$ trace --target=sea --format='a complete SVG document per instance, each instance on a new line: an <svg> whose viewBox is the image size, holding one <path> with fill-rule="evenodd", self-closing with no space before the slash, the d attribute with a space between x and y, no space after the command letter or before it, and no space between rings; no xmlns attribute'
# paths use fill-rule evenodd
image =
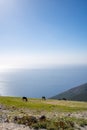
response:
<svg viewBox="0 0 87 130"><path fill-rule="evenodd" d="M20 97L25 96L31 98L40 98L43 96L49 98L60 93L65 91L71 88L81 85L85 83L87 83L87 65L82 65L78 66L63 66L51 68L35 69L9 69L8 71L0 72L0 96L15 96Z"/></svg>

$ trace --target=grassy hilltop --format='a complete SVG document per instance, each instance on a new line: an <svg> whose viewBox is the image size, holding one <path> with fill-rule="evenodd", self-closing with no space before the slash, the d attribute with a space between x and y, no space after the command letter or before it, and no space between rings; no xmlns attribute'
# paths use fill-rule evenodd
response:
<svg viewBox="0 0 87 130"><path fill-rule="evenodd" d="M4 107L3 108L5 111L8 119L11 121L12 118L12 121L15 117L16 115L16 123L22 124L26 125L26 121L27 123L27 125L35 128L44 128L48 130L63 130L61 129L68 130L75 130L75 125L77 122L78 126L86 126L87 124L87 120L86 116L87 112L87 102L68 101L58 100L46 99L48 100L34 99L32 98L31 100L29 97L28 102L23 101L20 97L2 97L1 95L0 100L0 105ZM3 112L4 113L3 109L0 113L1 116ZM80 119L79 117L80 115Z"/></svg>

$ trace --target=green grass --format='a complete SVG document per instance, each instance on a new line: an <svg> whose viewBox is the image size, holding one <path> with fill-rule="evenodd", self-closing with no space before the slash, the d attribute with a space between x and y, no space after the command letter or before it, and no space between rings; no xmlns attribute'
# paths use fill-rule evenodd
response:
<svg viewBox="0 0 87 130"><path fill-rule="evenodd" d="M0 100L0 104L2 104L10 108L10 107L14 106L16 108L23 108L27 109L38 110L43 111L41 110L48 111L53 111L66 112L70 112L83 111L87 111L87 102L83 102L69 101L64 101L60 100L62 101L54 100L49 99L51 100L42 101L41 99L28 99L28 102L21 101L23 100L19 97L2 97L1 95Z"/></svg>
<svg viewBox="0 0 87 130"><path fill-rule="evenodd" d="M76 126L75 127L75 123L82 127L86 126L87 124L87 119L72 117L67 116L66 117L67 113L72 113L76 112L78 113L86 111L87 113L87 102L68 101L58 100L54 100L48 99L44 101L45 100L29 98L28 101L29 102L25 102L19 97L4 97L0 96L0 106L1 104L6 107L5 108L6 110L10 110L11 111L7 111L7 115L9 120L14 119L15 116L21 117L22 118L17 118L19 119L15 122L21 124L25 124L26 126L26 122L28 123L27 125L31 127L39 129L40 128L46 128L48 130L62 130L64 126L64 129L66 130L74 130ZM45 115L46 119L47 120L41 121L39 119L39 117L43 115ZM61 121L63 124L63 126L61 126ZM3 111L0 113L2 116ZM34 122L36 119L36 123ZM57 117L56 115L57 113Z"/></svg>

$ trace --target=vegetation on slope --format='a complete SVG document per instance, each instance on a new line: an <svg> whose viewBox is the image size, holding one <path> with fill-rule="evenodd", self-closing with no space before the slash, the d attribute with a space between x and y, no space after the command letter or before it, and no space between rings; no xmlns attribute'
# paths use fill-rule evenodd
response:
<svg viewBox="0 0 87 130"><path fill-rule="evenodd" d="M87 83L84 84L76 87L75 87L64 92L55 96L51 97L51 99L61 99L66 98L67 100L80 101L87 101Z"/></svg>
<svg viewBox="0 0 87 130"><path fill-rule="evenodd" d="M1 116L6 114L5 122L14 122L19 124L23 124L28 126L32 128L32 127L36 129L42 128L49 130L63 130L61 129L68 130L75 130L75 128L80 127L85 127L87 124L87 119L82 117L80 118L78 118L74 116L72 116L72 114L77 113L77 114L80 113L87 112L87 104L86 102L68 101L58 100L54 100L48 99L44 101L40 99L28 99L28 102L23 101L22 98L18 97L0 97L0 106L4 107L0 113L0 117ZM6 111L3 111L4 110ZM84 115L85 117L85 114Z"/></svg>
<svg viewBox="0 0 87 130"><path fill-rule="evenodd" d="M19 97L0 97L0 104L2 104L9 107L15 106L15 108L26 108L34 110L39 110L43 111L41 110L48 111L54 111L65 112L69 112L80 111L87 110L87 103L85 102L75 102L71 101L55 100L49 100L51 99L44 101L43 101L40 99L28 99L28 102L21 101L23 100Z"/></svg>

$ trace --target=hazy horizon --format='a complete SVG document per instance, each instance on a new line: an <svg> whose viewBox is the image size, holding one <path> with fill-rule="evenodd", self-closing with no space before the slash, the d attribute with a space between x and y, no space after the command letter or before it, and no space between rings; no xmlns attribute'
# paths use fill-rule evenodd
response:
<svg viewBox="0 0 87 130"><path fill-rule="evenodd" d="M17 69L5 72L1 72L0 75L0 95L5 96L16 96L20 97L25 96L35 98L41 98L41 96L43 96L50 97L69 89L73 87L75 87L85 83L87 83L87 66L69 66L63 67L40 69Z"/></svg>
<svg viewBox="0 0 87 130"><path fill-rule="evenodd" d="M23 91L26 84L26 95L31 95L33 92L35 96L40 96L46 92L46 96L53 96L57 91L60 92L71 87L73 87L82 83L87 82L87 68L86 70L87 64L87 0L0 0L0 81L5 81L5 76L7 82L0 82L0 93L4 94L13 95L25 95ZM31 90L28 94L27 90ZM17 92L15 89L17 86ZM36 87L34 86L36 82ZM38 94L35 93L38 92ZM20 92L21 89L21 94Z"/></svg>

